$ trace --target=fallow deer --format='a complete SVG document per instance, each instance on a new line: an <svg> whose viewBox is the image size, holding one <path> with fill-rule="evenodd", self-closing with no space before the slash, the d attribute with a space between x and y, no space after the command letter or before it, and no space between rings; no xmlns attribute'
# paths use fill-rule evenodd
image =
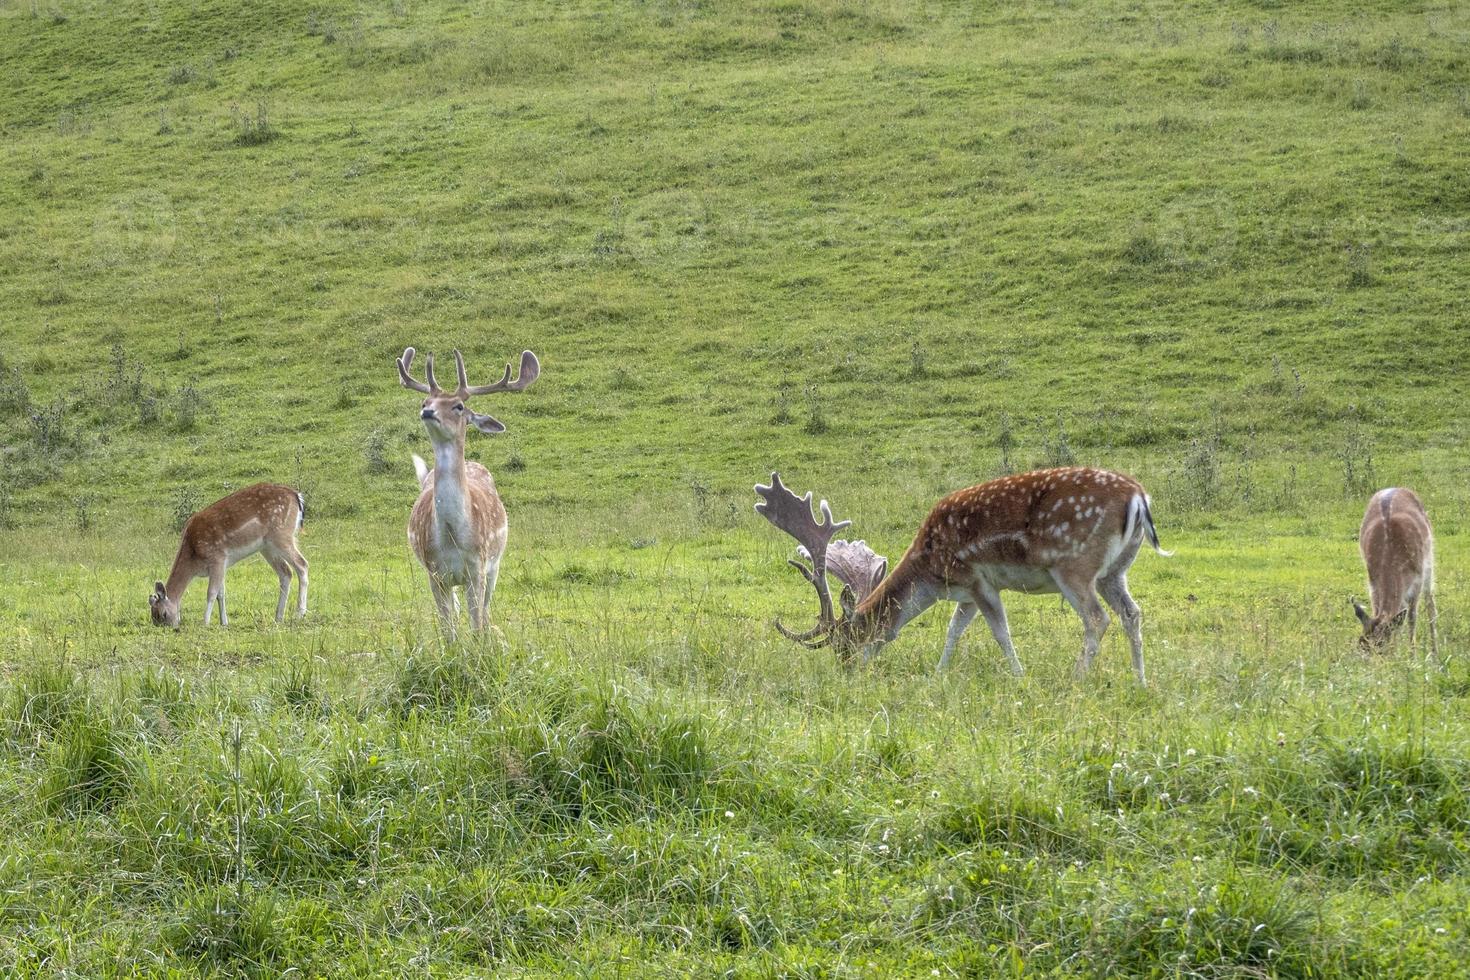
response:
<svg viewBox="0 0 1470 980"><path fill-rule="evenodd" d="M447 391L437 386L431 353L426 362L426 383L415 380L409 372L416 351L410 346L396 363L402 386L427 395L420 414L435 453L435 468L430 471L419 457L413 456L421 490L408 522L408 541L428 575L437 610L447 633L454 634L457 606L455 588L465 589L472 628L478 631L488 627L488 606L498 578L498 567L507 542L508 520L491 474L482 464L465 460L465 437L469 427L491 436L505 431L505 426L490 416L476 413L466 406L467 398L498 392L524 390L537 380L541 366L532 351L523 351L518 377L513 382L509 364L499 382L480 386L469 386L461 352L454 350L458 386Z"/></svg>
<svg viewBox="0 0 1470 980"><path fill-rule="evenodd" d="M977 613L983 615L1015 674L1023 672L1010 637L1000 592L1061 593L1084 622L1085 639L1074 673L1085 674L1095 656L1109 621L1098 595L1120 616L1131 643L1133 666L1141 685L1145 683L1140 609L1127 589L1126 575L1144 539L1162 554L1143 486L1127 476L1091 468L1071 467L1008 476L949 494L935 505L893 571L862 541L832 540L850 521L834 522L827 500L820 503L821 522L812 517L810 492L800 499L773 472L770 486L756 485L756 511L798 541L800 560L790 560L817 592L820 612L816 626L801 634L775 623L781 634L812 649L832 643L845 663L857 652L865 660L896 637L903 626L941 599L957 602L938 669L947 668L958 639ZM826 576L829 571L843 584L840 618L834 613Z"/></svg>
<svg viewBox="0 0 1470 980"><path fill-rule="evenodd" d="M304 523L305 503L303 495L292 487L261 482L231 494L192 515L183 528L181 543L167 582L157 582L149 600L152 623L177 628L181 619L180 602L187 587L194 578L208 577L204 623L209 626L212 608L217 604L221 626L228 626L224 585L227 567L259 551L278 575L280 589L275 617L277 622L283 621L293 570L298 581L296 614L303 617L307 611L308 563L297 546L296 535Z"/></svg>
<svg viewBox="0 0 1470 980"><path fill-rule="evenodd" d="M1413 491L1405 488L1389 488L1378 491L1370 500L1360 528L1359 545L1367 571L1373 616L1355 601L1354 608L1363 630L1359 643L1366 649L1381 648L1408 619L1411 643L1415 639L1419 599L1423 597L1429 618L1431 650L1437 657L1436 612L1433 593L1433 535L1423 504Z"/></svg>

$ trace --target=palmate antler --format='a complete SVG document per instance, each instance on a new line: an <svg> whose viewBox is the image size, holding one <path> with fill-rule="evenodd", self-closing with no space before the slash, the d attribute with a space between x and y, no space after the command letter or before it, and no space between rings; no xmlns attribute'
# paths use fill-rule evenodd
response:
<svg viewBox="0 0 1470 980"><path fill-rule="evenodd" d="M790 535L802 546L811 563L810 567L795 559L788 560L816 590L819 600L819 615L817 625L803 634L791 631L778 621L774 624L781 634L810 648L817 648L827 644L837 623L826 577L826 566L828 546L836 532L851 525L850 521L836 522L826 500L820 501L821 523L814 518L811 507L812 493L799 497L781 483L778 473L773 472L770 485L755 485L755 492L763 499L755 505L755 510L778 528Z"/></svg>
<svg viewBox="0 0 1470 980"><path fill-rule="evenodd" d="M826 561L828 572L844 584L844 603L854 605L860 603L880 584L887 574L887 559L875 553L863 540L853 541L837 539L829 543ZM811 558L805 547L798 547L798 557Z"/></svg>

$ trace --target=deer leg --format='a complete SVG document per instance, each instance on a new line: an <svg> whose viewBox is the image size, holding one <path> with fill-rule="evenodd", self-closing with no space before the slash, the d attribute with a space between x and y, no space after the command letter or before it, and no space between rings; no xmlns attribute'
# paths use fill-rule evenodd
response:
<svg viewBox="0 0 1470 980"><path fill-rule="evenodd" d="M1141 625L1141 611L1128 590L1125 575L1104 577L1099 582L1099 592L1106 603L1119 617L1130 642L1134 670L1141 686L1146 686Z"/></svg>
<svg viewBox="0 0 1470 980"><path fill-rule="evenodd" d="M481 565L471 571L465 586L466 598L469 608L469 616L472 630L476 632L484 631L486 610L485 585L485 567Z"/></svg>
<svg viewBox="0 0 1470 980"><path fill-rule="evenodd" d="M483 621L487 627L491 624L488 611L498 579L499 560L498 556L487 564L483 596Z"/></svg>
<svg viewBox="0 0 1470 980"><path fill-rule="evenodd" d="M1059 570L1053 570L1053 577L1064 597L1082 619L1084 627L1084 640L1082 652L1074 667L1074 677L1080 677L1086 674L1098 651L1109 621L1109 617L1099 601L1096 591L1096 580L1094 576L1068 575Z"/></svg>
<svg viewBox="0 0 1470 980"><path fill-rule="evenodd" d="M1019 677L1024 671L1015 651L1009 632L1007 617L998 593L992 589L984 589L976 593L976 604L991 630L993 636L1007 659L1012 674Z"/></svg>
<svg viewBox="0 0 1470 980"><path fill-rule="evenodd" d="M1426 585L1424 593L1431 645L1431 652L1434 658L1438 660L1437 633L1437 608L1435 603L1432 585Z"/></svg>
<svg viewBox="0 0 1470 980"><path fill-rule="evenodd" d="M297 579L297 595L296 616L303 617L307 614L308 574L309 563L293 542L286 554L287 561L294 568Z"/></svg>
<svg viewBox="0 0 1470 980"><path fill-rule="evenodd" d="M284 556L277 551L273 549L264 551L263 556L277 574L279 583L279 594L275 617L277 624L283 621L291 584L291 568Z"/></svg>
<svg viewBox="0 0 1470 980"><path fill-rule="evenodd" d="M445 585L435 576L431 574L429 578L431 589L442 626L450 639L454 638L456 627L456 616L455 601L452 587Z"/></svg>
<svg viewBox="0 0 1470 980"><path fill-rule="evenodd" d="M208 569L208 585L206 595L206 607L204 621L205 626L210 626L212 607L217 604L219 609L221 626L228 626L224 597L225 566L222 562Z"/></svg>
<svg viewBox="0 0 1470 980"><path fill-rule="evenodd" d="M947 669L950 660L959 638L978 612L978 608L974 603L961 601L956 606L948 628L945 644L937 669L941 672Z"/></svg>

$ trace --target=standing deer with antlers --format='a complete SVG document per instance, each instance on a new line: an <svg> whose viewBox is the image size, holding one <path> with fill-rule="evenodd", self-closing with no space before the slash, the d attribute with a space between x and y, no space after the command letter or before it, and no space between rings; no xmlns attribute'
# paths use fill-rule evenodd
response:
<svg viewBox="0 0 1470 980"><path fill-rule="evenodd" d="M1367 571L1374 616L1355 601L1354 609L1363 629L1360 644L1365 649L1381 648L1408 619L1411 644L1416 638L1419 599L1424 598L1429 619L1431 651L1437 657L1436 611L1433 593L1434 548L1432 530L1423 504L1413 491L1405 488L1387 488L1378 492L1370 499L1360 530L1360 549Z"/></svg>
<svg viewBox="0 0 1470 980"><path fill-rule="evenodd" d="M1120 616L1132 647L1132 663L1141 686L1145 683L1140 609L1127 589L1126 575L1145 538L1162 555L1146 495L1141 485L1129 477L1097 469L1070 467L1009 476L952 493L935 505L894 570L862 541L832 540L850 521L835 522L827 501L820 501L821 521L813 518L810 492L800 499L773 472L770 486L756 485L758 513L797 540L799 559L789 561L818 592L818 624L802 634L775 623L781 634L812 649L833 643L845 663L857 652L864 661L897 636L902 627L941 599L957 602L938 669L947 667L959 638L977 613L983 615L1015 674L1021 673L999 592L1061 593L1084 622L1084 643L1074 673L1084 675L1096 655L1109 620L1098 595ZM840 619L835 613L826 579L829 572L842 583Z"/></svg>
<svg viewBox="0 0 1470 980"><path fill-rule="evenodd" d="M432 354L426 359L426 383L415 380L409 372L416 351L410 346L396 363L402 386L427 395L419 413L434 449L435 467L431 471L417 455L413 456L421 491L409 517L408 542L427 572L440 619L450 636L454 634L457 609L456 588L465 589L472 629L479 631L489 626L488 609L509 532L506 513L490 472L479 463L465 461L465 435L470 427L491 436L505 431L505 426L491 416L476 413L466 406L467 398L499 392L522 391L536 381L541 366L532 351L522 352L519 375L513 382L510 365L497 383L469 386L461 352L454 350L458 386L444 391L436 382Z"/></svg>

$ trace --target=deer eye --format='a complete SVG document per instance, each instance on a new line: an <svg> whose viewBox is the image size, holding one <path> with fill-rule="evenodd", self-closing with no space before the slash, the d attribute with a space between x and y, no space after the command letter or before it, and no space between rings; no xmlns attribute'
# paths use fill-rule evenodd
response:
<svg viewBox="0 0 1470 980"><path fill-rule="evenodd" d="M459 403L454 406L454 410L458 412L464 411L465 406L461 403Z"/></svg>

